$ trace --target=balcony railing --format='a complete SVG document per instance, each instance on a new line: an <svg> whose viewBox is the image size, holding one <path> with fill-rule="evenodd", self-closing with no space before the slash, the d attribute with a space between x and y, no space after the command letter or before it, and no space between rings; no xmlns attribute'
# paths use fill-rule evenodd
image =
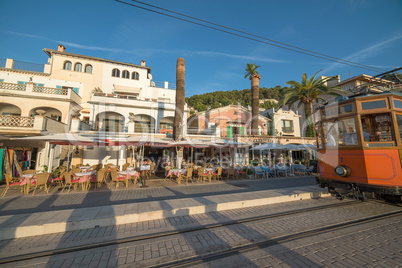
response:
<svg viewBox="0 0 402 268"><path fill-rule="evenodd" d="M33 86L33 92L49 94L62 95L68 95L68 89L63 89L53 88L38 86Z"/></svg>
<svg viewBox="0 0 402 268"><path fill-rule="evenodd" d="M293 133L294 131L294 127L282 127L282 132L285 133Z"/></svg>
<svg viewBox="0 0 402 268"><path fill-rule="evenodd" d="M32 128L34 125L34 117L13 116L6 115L4 116L5 115L1 116L0 117L0 126L11 127L19 127Z"/></svg>
<svg viewBox="0 0 402 268"><path fill-rule="evenodd" d="M102 93L96 92L92 94L94 95L93 96L101 97L114 98L120 99L137 100L142 101L157 102L174 104L175 102L175 100L165 99L167 98L162 99L150 98L146 98L130 95L119 94L109 93Z"/></svg>
<svg viewBox="0 0 402 268"><path fill-rule="evenodd" d="M26 85L22 84L8 83L4 82L0 82L0 87L1 89L10 90L22 91L26 91Z"/></svg>

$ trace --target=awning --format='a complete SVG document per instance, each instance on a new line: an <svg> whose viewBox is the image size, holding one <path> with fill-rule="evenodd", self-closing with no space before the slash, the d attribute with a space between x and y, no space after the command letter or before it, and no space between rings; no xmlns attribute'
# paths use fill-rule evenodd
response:
<svg viewBox="0 0 402 268"><path fill-rule="evenodd" d="M131 87L127 86L115 85L114 83L113 87L114 85L114 92L129 93L135 94L139 94L141 92L141 88Z"/></svg>

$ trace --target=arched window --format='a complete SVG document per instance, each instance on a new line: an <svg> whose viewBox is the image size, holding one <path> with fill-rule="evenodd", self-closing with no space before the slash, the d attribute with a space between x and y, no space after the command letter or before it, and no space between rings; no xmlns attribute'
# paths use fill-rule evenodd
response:
<svg viewBox="0 0 402 268"><path fill-rule="evenodd" d="M72 67L72 63L70 61L66 61L64 64L63 69L66 70L71 70Z"/></svg>
<svg viewBox="0 0 402 268"><path fill-rule="evenodd" d="M139 76L138 72L133 72L132 74L132 78L131 79L135 80L139 80Z"/></svg>
<svg viewBox="0 0 402 268"><path fill-rule="evenodd" d="M112 72L112 77L120 77L120 73L119 69L113 69Z"/></svg>
<svg viewBox="0 0 402 268"><path fill-rule="evenodd" d="M78 72L82 72L82 64L80 63L76 63L74 67L74 71Z"/></svg>
<svg viewBox="0 0 402 268"><path fill-rule="evenodd" d="M88 64L88 65L85 66L85 73L92 73L92 66Z"/></svg>
<svg viewBox="0 0 402 268"><path fill-rule="evenodd" d="M129 79L130 75L128 71L126 70L125 69L122 73L122 78L125 78Z"/></svg>

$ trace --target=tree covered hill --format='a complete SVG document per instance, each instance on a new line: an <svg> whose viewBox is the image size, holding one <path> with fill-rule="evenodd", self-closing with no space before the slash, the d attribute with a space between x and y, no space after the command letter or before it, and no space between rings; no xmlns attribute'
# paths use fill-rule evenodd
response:
<svg viewBox="0 0 402 268"><path fill-rule="evenodd" d="M237 105L239 101L242 106L252 105L251 104L252 97L251 93L251 89L246 89L242 90L222 91L212 92L199 95L194 95L190 97L186 97L186 101L188 105L199 111L205 111L209 107L213 109L233 104ZM279 101L281 99L283 90L287 87L277 86L269 89L264 87L260 88L259 95L259 100L268 99L274 99ZM266 105L262 104L259 106L263 107Z"/></svg>

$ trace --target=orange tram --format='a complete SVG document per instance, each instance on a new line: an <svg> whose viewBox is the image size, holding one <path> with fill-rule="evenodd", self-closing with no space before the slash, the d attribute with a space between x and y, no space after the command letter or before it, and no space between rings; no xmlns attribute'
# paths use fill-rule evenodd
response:
<svg viewBox="0 0 402 268"><path fill-rule="evenodd" d="M316 111L317 152L318 164L316 178L319 185L336 194L341 200L346 195L353 195L357 198L395 199L401 202L402 192L402 170L401 166L402 154L402 93L391 91L374 93L369 91L363 94L358 94L349 98L339 96L335 102L320 108Z"/></svg>

